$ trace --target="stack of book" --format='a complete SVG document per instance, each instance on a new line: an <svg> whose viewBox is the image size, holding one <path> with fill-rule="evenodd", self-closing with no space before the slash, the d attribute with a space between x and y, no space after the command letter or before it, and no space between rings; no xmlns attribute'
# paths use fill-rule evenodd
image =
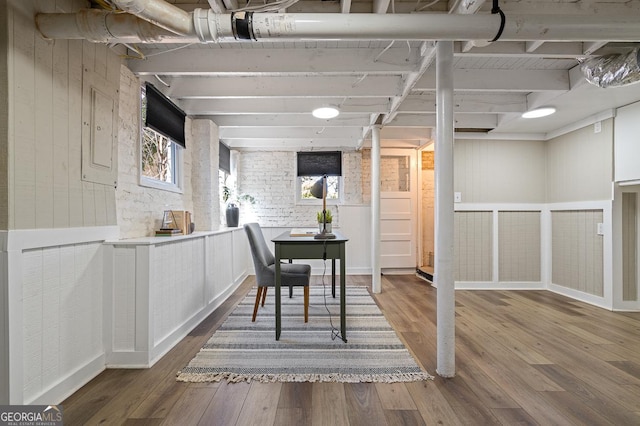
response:
<svg viewBox="0 0 640 426"><path fill-rule="evenodd" d="M191 213L188 211L168 210L164 212L164 216L161 228L154 233L157 236L186 235L192 233L192 224Z"/></svg>
<svg viewBox="0 0 640 426"><path fill-rule="evenodd" d="M160 229L155 231L155 235L158 236L166 236L183 235L183 233L181 229L175 228L171 229L167 228L165 229Z"/></svg>

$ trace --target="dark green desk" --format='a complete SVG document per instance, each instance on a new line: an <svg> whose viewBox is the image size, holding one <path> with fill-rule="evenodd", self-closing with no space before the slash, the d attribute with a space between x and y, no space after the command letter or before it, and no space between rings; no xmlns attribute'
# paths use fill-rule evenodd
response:
<svg viewBox="0 0 640 426"><path fill-rule="evenodd" d="M281 272L280 263L281 259L332 259L332 281L333 295L335 298L335 261L337 258L340 262L340 310L341 332L342 340L347 343L346 334L346 310L345 279L346 277L345 244L349 240L337 232L332 232L336 235L335 239L322 240L311 237L291 237L288 231L271 240L275 243L275 265L276 269L275 298L276 332L276 340L279 340L281 332Z"/></svg>

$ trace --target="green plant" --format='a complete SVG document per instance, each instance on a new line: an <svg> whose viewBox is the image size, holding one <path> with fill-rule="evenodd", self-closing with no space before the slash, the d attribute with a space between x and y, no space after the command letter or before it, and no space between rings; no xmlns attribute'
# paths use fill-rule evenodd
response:
<svg viewBox="0 0 640 426"><path fill-rule="evenodd" d="M326 219L324 222L328 223L332 223L332 215L330 210L326 210ZM318 212L317 213L317 219L318 223L323 223L323 213L324 212L320 211Z"/></svg>
<svg viewBox="0 0 640 426"><path fill-rule="evenodd" d="M231 204L239 204L245 203L255 204L255 197L249 194L241 194L237 195L235 190L225 185L224 185L222 189L222 194L223 202Z"/></svg>

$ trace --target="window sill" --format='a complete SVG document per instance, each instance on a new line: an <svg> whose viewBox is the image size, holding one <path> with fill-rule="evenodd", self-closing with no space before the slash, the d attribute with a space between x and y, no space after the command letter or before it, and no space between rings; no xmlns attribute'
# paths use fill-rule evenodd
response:
<svg viewBox="0 0 640 426"><path fill-rule="evenodd" d="M182 194L183 192L182 188L181 188L176 185L142 177L139 182L139 185L144 187L151 188Z"/></svg>

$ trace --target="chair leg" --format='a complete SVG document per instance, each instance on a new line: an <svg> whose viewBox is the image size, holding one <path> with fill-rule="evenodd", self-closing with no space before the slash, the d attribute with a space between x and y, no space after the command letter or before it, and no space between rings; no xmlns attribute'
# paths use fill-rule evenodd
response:
<svg viewBox="0 0 640 426"><path fill-rule="evenodd" d="M268 287L263 287L263 291L262 295L261 306L264 307L264 305L266 297Z"/></svg>
<svg viewBox="0 0 640 426"><path fill-rule="evenodd" d="M261 296L264 288L266 291L266 287L258 287L257 292L256 298L254 306L253 316L252 318L252 322L255 322L257 314L257 312Z"/></svg>
<svg viewBox="0 0 640 426"><path fill-rule="evenodd" d="M307 323L308 321L308 317L309 297L309 286L305 286L304 289L304 322Z"/></svg>

